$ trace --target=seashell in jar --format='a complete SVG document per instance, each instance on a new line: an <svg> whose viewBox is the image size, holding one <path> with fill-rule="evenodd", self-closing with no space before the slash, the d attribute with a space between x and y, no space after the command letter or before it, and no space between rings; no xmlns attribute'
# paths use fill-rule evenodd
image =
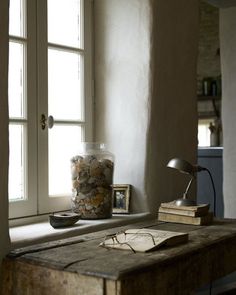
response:
<svg viewBox="0 0 236 295"><path fill-rule="evenodd" d="M96 157L93 155L87 155L89 156L85 156L84 159L84 164L86 165L90 165L93 160L96 160Z"/></svg>
<svg viewBox="0 0 236 295"><path fill-rule="evenodd" d="M83 161L83 157L82 157L78 155L71 158L71 163L75 163Z"/></svg>
<svg viewBox="0 0 236 295"><path fill-rule="evenodd" d="M80 186L80 184L78 180L77 179L73 181L73 188L76 189Z"/></svg>
<svg viewBox="0 0 236 295"><path fill-rule="evenodd" d="M77 210L79 212L83 214L85 214L85 206L83 205L84 206L79 206Z"/></svg>
<svg viewBox="0 0 236 295"><path fill-rule="evenodd" d="M97 193L97 190L94 188L90 190L86 195L88 198L94 197Z"/></svg>
<svg viewBox="0 0 236 295"><path fill-rule="evenodd" d="M101 207L97 207L95 210L95 214L99 215L100 213L101 215Z"/></svg>
<svg viewBox="0 0 236 295"><path fill-rule="evenodd" d="M78 175L77 179L79 182L81 184L85 182L89 179L89 175L87 171L82 171L80 172L79 173L79 177Z"/></svg>
<svg viewBox="0 0 236 295"><path fill-rule="evenodd" d="M78 198L81 199L85 199L86 197L86 195L80 192L79 191Z"/></svg>
<svg viewBox="0 0 236 295"><path fill-rule="evenodd" d="M86 194L90 192L93 188L92 184L88 184L86 181L85 183L81 184L79 188L76 190L79 192Z"/></svg>
<svg viewBox="0 0 236 295"><path fill-rule="evenodd" d="M106 197L107 195L111 196L110 195L112 191L113 190L109 187L98 187L97 189L98 193L100 193L104 195Z"/></svg>
<svg viewBox="0 0 236 295"><path fill-rule="evenodd" d="M104 167L113 168L113 162L112 161L108 159L105 159L101 161L102 166Z"/></svg>
<svg viewBox="0 0 236 295"><path fill-rule="evenodd" d="M87 203L86 205L85 203L85 209L88 210L92 210L93 208L93 206Z"/></svg>
<svg viewBox="0 0 236 295"><path fill-rule="evenodd" d="M88 166L83 162L78 162L80 163L76 163L75 166L77 172L79 173L83 171L88 171Z"/></svg>
<svg viewBox="0 0 236 295"><path fill-rule="evenodd" d="M100 193L98 194L93 198L91 198L91 204L93 207L97 207L102 203L104 199L104 195Z"/></svg>
<svg viewBox="0 0 236 295"><path fill-rule="evenodd" d="M103 187L99 187L101 186L97 187L97 191L102 194L105 192L105 188Z"/></svg>
<svg viewBox="0 0 236 295"><path fill-rule="evenodd" d="M104 198L104 203L109 204L110 204L110 200L111 196L110 194L106 194Z"/></svg>
<svg viewBox="0 0 236 295"><path fill-rule="evenodd" d="M95 169L99 167L100 165L99 161L95 158L95 159L92 160L90 164L90 169Z"/></svg>
<svg viewBox="0 0 236 295"><path fill-rule="evenodd" d="M88 183L91 184L95 183L96 182L96 178L92 177L91 176L88 180Z"/></svg>
<svg viewBox="0 0 236 295"><path fill-rule="evenodd" d="M111 168L105 168L103 172L103 173L105 176L106 182L111 185L113 180L113 172Z"/></svg>
<svg viewBox="0 0 236 295"><path fill-rule="evenodd" d="M85 203L84 199L79 199L79 201L78 201L80 205L84 205Z"/></svg>
<svg viewBox="0 0 236 295"><path fill-rule="evenodd" d="M78 197L74 196L71 198L72 202L76 202L76 198Z"/></svg>
<svg viewBox="0 0 236 295"><path fill-rule="evenodd" d="M96 186L101 187L105 186L103 187L105 187L109 185L106 181L105 177L103 174L102 177L96 179Z"/></svg>
<svg viewBox="0 0 236 295"><path fill-rule="evenodd" d="M101 176L103 171L102 168L98 167L96 168L90 168L90 175L93 177L97 177Z"/></svg>
<svg viewBox="0 0 236 295"><path fill-rule="evenodd" d="M77 189L76 188L72 188L72 196L76 196L77 194Z"/></svg>
<svg viewBox="0 0 236 295"><path fill-rule="evenodd" d="M75 165L72 165L71 168L71 172L72 180L76 179L78 177L78 173Z"/></svg>

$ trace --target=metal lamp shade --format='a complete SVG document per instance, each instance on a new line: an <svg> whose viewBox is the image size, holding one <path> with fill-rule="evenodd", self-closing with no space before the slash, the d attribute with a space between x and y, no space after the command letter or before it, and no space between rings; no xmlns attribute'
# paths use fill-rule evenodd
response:
<svg viewBox="0 0 236 295"><path fill-rule="evenodd" d="M190 163L185 160L183 160L178 158L174 158L172 159L168 162L167 167L173 168L178 170L183 173L187 174L191 174L191 176L194 172L194 166L190 164Z"/></svg>
<svg viewBox="0 0 236 295"><path fill-rule="evenodd" d="M187 195L193 180L194 180L195 176L194 173L195 171L194 166L185 160L184 160L177 158L172 158L167 165L167 167L176 169L177 170L183 173L188 174L192 176L183 195L183 198L177 199L175 202L176 206L192 206L196 205L196 202L193 200L187 198Z"/></svg>

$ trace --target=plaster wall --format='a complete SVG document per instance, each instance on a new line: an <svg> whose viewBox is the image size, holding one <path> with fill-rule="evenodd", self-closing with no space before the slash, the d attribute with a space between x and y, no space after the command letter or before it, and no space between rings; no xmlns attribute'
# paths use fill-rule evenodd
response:
<svg viewBox="0 0 236 295"><path fill-rule="evenodd" d="M194 163L196 162L197 136L196 76L197 35L198 21L198 1L179 0L177 4L171 0L162 1L146 0L95 0L95 99L96 103L95 116L95 140L107 142L111 151L116 155L115 175L114 179L115 183L131 183L134 189L132 196L131 207L133 212L149 210L155 213L161 201L166 201L180 196L188 179L166 168L166 164L170 158L177 156L184 158Z"/></svg>
<svg viewBox="0 0 236 295"><path fill-rule="evenodd" d="M153 10L152 51L152 63L151 77L152 81L150 109L150 119L148 128L147 145L147 154L146 163L147 167L145 177L148 200L149 207L157 211L160 203L182 197L182 194L189 180L189 175L184 174L172 169L166 168L166 165L171 158L178 157L187 160L191 163L197 163L197 101L196 97L197 89L196 80L198 37L198 0L190 1L186 0L174 1L170 0L160 1L153 0ZM196 194L194 185L190 193L190 197L194 199Z"/></svg>
<svg viewBox="0 0 236 295"><path fill-rule="evenodd" d="M197 70L198 90L199 95L203 95L203 91L202 80L205 78L210 77L215 79L221 75L220 61L219 42L219 9L207 3L203 0L200 1L199 30L198 58Z"/></svg>
<svg viewBox="0 0 236 295"><path fill-rule="evenodd" d="M117 184L123 184L128 183L134 186L133 197L136 200L131 204L134 211L143 211L147 209L145 199L145 177L146 140L149 116L150 74L150 61L151 47L150 40L152 16L149 1L137 0L95 0L95 91L96 99L95 120L96 124L95 129L95 136L97 141L103 141L107 143L111 152L115 153L115 169L114 182Z"/></svg>
<svg viewBox="0 0 236 295"><path fill-rule="evenodd" d="M220 29L221 51L222 84L222 120L224 139L223 166L223 174L224 178L223 183L224 209L225 217L236 218L236 199L235 195L236 187L236 138L235 134L236 126L236 121L235 117L236 111L236 98L235 100L236 86L235 80L236 78L236 54L235 50L236 44L236 7L231 7L233 8L220 9Z"/></svg>

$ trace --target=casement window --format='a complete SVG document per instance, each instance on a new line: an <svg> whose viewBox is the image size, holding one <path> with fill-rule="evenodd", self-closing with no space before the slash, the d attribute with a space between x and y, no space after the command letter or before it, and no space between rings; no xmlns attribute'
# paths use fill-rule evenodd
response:
<svg viewBox="0 0 236 295"><path fill-rule="evenodd" d="M92 140L92 63L91 59L92 47L91 25L92 21L91 12L92 0L10 0L9 45L9 141L10 147L9 170L9 208L10 218L34 215L63 210L70 208L71 187L70 164L70 158L77 153L80 142L86 140Z"/></svg>
<svg viewBox="0 0 236 295"><path fill-rule="evenodd" d="M214 123L214 118L211 118L207 119L199 119L198 122L198 146L201 147L205 147L210 146L210 131L209 127L211 123Z"/></svg>

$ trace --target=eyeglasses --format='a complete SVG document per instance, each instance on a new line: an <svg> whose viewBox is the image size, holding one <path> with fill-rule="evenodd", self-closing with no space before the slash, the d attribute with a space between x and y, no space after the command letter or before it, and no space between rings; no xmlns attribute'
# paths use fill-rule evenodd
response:
<svg viewBox="0 0 236 295"><path fill-rule="evenodd" d="M139 232L133 233L125 231L123 231L110 235L106 235L103 242L100 245L103 247L107 248L111 248L114 246L115 246L119 245L120 247L125 246L129 247L132 251L133 253L137 253L132 245L132 241L134 243L143 242L143 238L147 238L149 241L149 238L154 247L156 245L155 238L157 238L156 234L155 237L150 233L146 232Z"/></svg>

